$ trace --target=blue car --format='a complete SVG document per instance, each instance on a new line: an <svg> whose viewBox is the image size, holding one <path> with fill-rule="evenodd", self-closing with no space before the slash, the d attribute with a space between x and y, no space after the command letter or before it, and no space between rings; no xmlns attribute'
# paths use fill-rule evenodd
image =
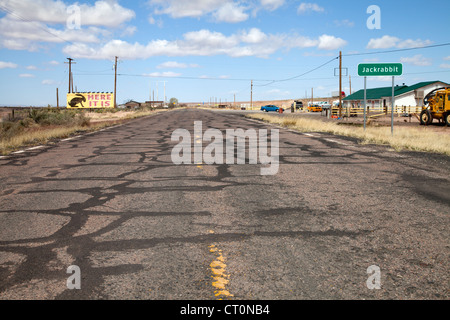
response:
<svg viewBox="0 0 450 320"><path fill-rule="evenodd" d="M272 111L279 112L280 108L283 112L285 110L274 105L266 105L261 107L261 111L269 112Z"/></svg>

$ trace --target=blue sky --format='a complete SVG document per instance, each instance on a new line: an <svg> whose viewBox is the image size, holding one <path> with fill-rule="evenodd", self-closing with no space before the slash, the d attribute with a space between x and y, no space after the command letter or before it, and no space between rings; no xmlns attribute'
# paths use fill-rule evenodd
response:
<svg viewBox="0 0 450 320"><path fill-rule="evenodd" d="M0 105L56 105L56 87L60 92L60 104L65 104L65 94L68 90L68 66L64 63L69 56L77 62L73 67L74 83L79 91L114 91L114 57L119 55L117 102L121 103L129 99L141 101L149 100L151 92L163 100L165 80L167 100L174 96L184 102L207 102L212 98L223 101L250 101L251 80L254 81L253 100L305 98L310 96L313 87L315 96L329 96L338 89L338 77L334 76L340 50L343 54L343 65L351 76L352 92L361 89L364 81L357 74L357 64L364 62L403 62L405 75L396 78L396 83L410 85L422 81L440 80L450 83L450 45L408 50L413 48L450 43L448 24L449 1L366 1L226 0L149 0L127 1L108 0L100 1L18 0L0 0ZM380 29L369 29L366 22L374 12L366 13L370 5L376 5L380 10ZM391 78L369 78L368 87L389 86ZM343 77L344 92L349 93L349 77ZM328 62L324 66L303 76L297 77Z"/></svg>

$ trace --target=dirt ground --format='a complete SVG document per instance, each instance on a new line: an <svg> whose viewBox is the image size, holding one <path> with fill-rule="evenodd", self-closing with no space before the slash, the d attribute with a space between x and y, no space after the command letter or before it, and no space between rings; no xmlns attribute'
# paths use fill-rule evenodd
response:
<svg viewBox="0 0 450 320"><path fill-rule="evenodd" d="M101 122L105 121L109 121L120 120L125 118L130 115L130 112L124 111L117 111L119 112L111 113L103 113L89 112L85 113L85 116L91 119L91 123Z"/></svg>

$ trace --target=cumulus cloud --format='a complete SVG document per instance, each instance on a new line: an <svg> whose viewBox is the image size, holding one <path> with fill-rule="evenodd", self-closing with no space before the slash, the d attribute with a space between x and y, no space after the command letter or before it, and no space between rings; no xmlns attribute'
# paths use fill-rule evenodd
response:
<svg viewBox="0 0 450 320"><path fill-rule="evenodd" d="M301 3L298 8L297 11L298 14L304 14L310 12L323 12L325 11L324 8L315 3Z"/></svg>
<svg viewBox="0 0 450 320"><path fill-rule="evenodd" d="M0 35L5 39L20 40L23 46L30 42L46 42L61 43L66 41L73 42L98 42L99 40L95 31L90 29L82 30L76 30L68 29L60 30L48 27L44 24L39 22L31 22L19 20L10 16L0 19ZM17 42L10 42L16 44L8 46L8 42L4 42L4 46L10 49L17 49L22 46L17 46Z"/></svg>
<svg viewBox="0 0 450 320"><path fill-rule="evenodd" d="M17 64L10 62L8 62L0 61L0 69L10 68L13 69L17 68L18 66Z"/></svg>
<svg viewBox="0 0 450 320"><path fill-rule="evenodd" d="M213 15L214 17L217 21L222 22L235 23L244 21L248 19L249 15L244 12L245 8L237 5L233 3L227 3L218 9Z"/></svg>
<svg viewBox="0 0 450 320"><path fill-rule="evenodd" d="M230 3L230 1L218 0L191 0L187 1L183 0L150 0L150 4L155 7L155 14L165 14L169 15L174 18L194 17L197 18L209 13L213 12L217 10L225 4Z"/></svg>
<svg viewBox="0 0 450 320"><path fill-rule="evenodd" d="M345 20L334 20L334 24L338 27L354 27L355 23L354 22L347 19L343 19Z"/></svg>
<svg viewBox="0 0 450 320"><path fill-rule="evenodd" d="M169 71L167 72L156 72L147 74L143 74L143 76L152 77L160 77L162 78L167 77L165 78L172 77L178 77L182 75L181 73L177 73Z"/></svg>
<svg viewBox="0 0 450 320"><path fill-rule="evenodd" d="M427 58L420 54L419 54L412 57L404 57L400 58L400 62L405 63L406 63L417 66L428 66L432 64L432 60L429 58Z"/></svg>
<svg viewBox="0 0 450 320"><path fill-rule="evenodd" d="M319 37L319 40L318 49L329 50L335 50L344 46L348 43L344 40L343 39L328 35L323 35Z"/></svg>
<svg viewBox="0 0 450 320"><path fill-rule="evenodd" d="M111 33L104 28L119 27L125 22L135 17L135 12L119 5L116 0L107 0L97 1L93 4L77 4L70 6L62 1L48 0L3 0L2 4L7 10L7 14L0 19L0 46L12 50L21 50L36 51L42 47L42 43L54 43L73 42L92 43L100 41L100 37ZM79 15L79 29L67 24L73 14ZM129 26L124 32L131 34L136 30ZM74 6L78 10L73 10Z"/></svg>
<svg viewBox="0 0 450 320"><path fill-rule="evenodd" d="M161 64L156 67L157 69L161 69L166 68L166 69L171 68L183 68L181 69L190 68L196 68L200 66L197 64L191 64L181 63L174 61L169 61Z"/></svg>
<svg viewBox="0 0 450 320"><path fill-rule="evenodd" d="M193 18L198 18L206 16L210 17L213 21L217 22L234 23L245 21L249 18L249 11L252 11L254 15L261 10L273 11L285 4L285 0L205 0L149 0L149 4L154 8L154 14L159 15L168 15L174 18L184 18L188 17Z"/></svg>
<svg viewBox="0 0 450 320"><path fill-rule="evenodd" d="M67 20L75 11L70 9L75 8L61 1L49 0L3 0L2 3L5 7L28 20L36 21L45 23L66 24ZM96 1L94 5L84 4L75 4L80 11L82 19L81 20L82 25L95 26L116 27L127 21L135 17L134 11L123 7L115 0L103 0Z"/></svg>
<svg viewBox="0 0 450 320"><path fill-rule="evenodd" d="M380 49L397 48L402 49L406 48L421 47L431 45L433 41L427 40L415 39L417 40L409 39L403 40L397 37L393 36L386 35L380 38L372 39L371 38L367 46L368 49Z"/></svg>
<svg viewBox="0 0 450 320"><path fill-rule="evenodd" d="M270 11L273 11L277 9L282 6L285 2L285 0L261 0L260 2L262 7Z"/></svg>
<svg viewBox="0 0 450 320"><path fill-rule="evenodd" d="M375 39L370 39L370 40L367 46L368 49L385 49L395 47L400 40L399 38L391 36L386 35L382 37Z"/></svg>
<svg viewBox="0 0 450 320"><path fill-rule="evenodd" d="M33 78L36 76L32 74L27 74L27 73L25 74L20 74L19 77L22 78Z"/></svg>
<svg viewBox="0 0 450 320"><path fill-rule="evenodd" d="M40 83L43 85L52 85L56 84L56 81L54 80L53 80L48 79L44 80Z"/></svg>
<svg viewBox="0 0 450 320"><path fill-rule="evenodd" d="M289 34L271 34L265 33L257 28L253 28L247 31L242 31L229 35L218 32L205 29L185 33L181 39L171 41L165 40L153 40L146 44L137 43L131 43L120 40L112 40L101 46L93 47L84 43L66 46L63 50L66 53L75 58L102 59L109 59L117 55L124 59L144 59L155 56L203 56L226 55L233 57L240 57L253 56L265 58L277 51L281 49L289 50L295 48L305 48L316 47L321 50L334 50L347 44L347 41L330 35L323 35L316 39L312 39L308 37Z"/></svg>

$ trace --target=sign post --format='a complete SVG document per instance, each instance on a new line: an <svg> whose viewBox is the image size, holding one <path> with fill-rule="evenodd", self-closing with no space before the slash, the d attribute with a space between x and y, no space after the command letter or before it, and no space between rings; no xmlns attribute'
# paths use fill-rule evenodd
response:
<svg viewBox="0 0 450 320"><path fill-rule="evenodd" d="M366 128L366 82L367 76L392 76L392 88L391 111L391 132L393 136L394 120L395 94L394 86L395 76L401 76L403 73L403 65L400 63L363 63L358 65L358 76L364 76L364 131Z"/></svg>

